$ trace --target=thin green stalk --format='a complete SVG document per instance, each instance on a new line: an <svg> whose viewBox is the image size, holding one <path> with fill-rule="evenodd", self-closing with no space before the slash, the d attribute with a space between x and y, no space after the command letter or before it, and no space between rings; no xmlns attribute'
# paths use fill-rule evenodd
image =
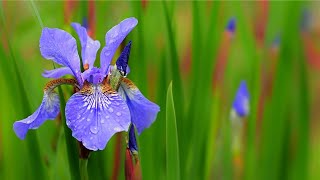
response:
<svg viewBox="0 0 320 180"><path fill-rule="evenodd" d="M81 180L88 180L88 173L87 169L88 159L81 159L79 160L80 174Z"/></svg>

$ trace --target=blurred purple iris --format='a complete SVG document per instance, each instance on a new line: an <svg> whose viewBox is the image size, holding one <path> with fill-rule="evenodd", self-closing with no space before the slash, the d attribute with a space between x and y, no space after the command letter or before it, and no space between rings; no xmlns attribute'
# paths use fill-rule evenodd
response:
<svg viewBox="0 0 320 180"><path fill-rule="evenodd" d="M233 107L232 107L238 117L244 117L248 115L249 111L249 93L247 87L246 81L242 81L238 89L233 103Z"/></svg>
<svg viewBox="0 0 320 180"><path fill-rule="evenodd" d="M115 133L128 130L130 123L132 123L136 126L139 133L152 124L160 110L159 106L145 98L136 86L130 80L125 77L129 71L127 63L129 58L131 41L125 48L118 59L116 65L110 65L111 61L117 49L120 44L133 28L137 25L138 21L134 18L127 18L111 29L107 32L105 37L106 45L102 50L100 56L100 68L94 67L97 52L100 47L100 42L92 39L88 36L86 28L77 23L72 23L72 26L78 34L81 45L81 55L83 66L85 71L81 73L80 64L80 58L78 54L76 40L68 33L62 30L54 28L43 28L40 40L40 49L42 56L46 59L52 60L63 67L43 72L43 76L47 78L58 78L47 83L44 89L44 94L42 102L38 109L30 116L25 119L15 122L13 126L15 133L20 139L24 139L29 129L36 129L47 120L53 120L58 114L60 110L59 105L59 96L55 93L54 88L62 84L69 84L74 86L79 90L71 96L66 105L65 113L67 126L72 130L72 136L82 143L87 149L94 150L100 150L104 149L108 141ZM59 78L67 74L73 75L76 80Z"/></svg>

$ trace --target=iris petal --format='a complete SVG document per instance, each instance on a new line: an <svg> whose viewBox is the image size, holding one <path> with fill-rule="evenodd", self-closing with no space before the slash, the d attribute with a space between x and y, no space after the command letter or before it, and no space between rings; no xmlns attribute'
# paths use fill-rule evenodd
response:
<svg viewBox="0 0 320 180"><path fill-rule="evenodd" d="M66 67L63 67L59 68L51 70L45 70L42 74L43 77L48 78L59 78L66 75L70 74L71 75L73 74L70 68Z"/></svg>
<svg viewBox="0 0 320 180"><path fill-rule="evenodd" d="M97 52L100 47L100 43L98 40L94 40L92 39L88 36L86 28L81 26L79 23L72 23L72 26L77 33L79 37L81 45L82 48L81 53L83 64L88 64L90 69L91 68L92 68L94 64L96 58L96 54Z"/></svg>
<svg viewBox="0 0 320 180"><path fill-rule="evenodd" d="M106 75L101 73L100 69L95 67L91 68L82 73L82 76L84 80L86 80L91 83L96 84L101 83L105 77Z"/></svg>
<svg viewBox="0 0 320 180"><path fill-rule="evenodd" d="M77 51L77 47L76 40L68 33L62 30L54 28L44 28L41 35L40 40L40 48L41 54L44 58L52 60L57 63L64 66L69 67L80 84L82 84L82 80L80 74L81 73L80 68L80 61L79 56Z"/></svg>
<svg viewBox="0 0 320 180"><path fill-rule="evenodd" d="M124 39L131 31L137 24L138 22L136 18L131 17L124 20L117 25L115 26L107 32L105 38L106 44L104 48L102 50L100 56L100 61L101 59L100 66L101 68L103 73L107 73L108 67L117 49L120 44Z"/></svg>
<svg viewBox="0 0 320 180"><path fill-rule="evenodd" d="M66 115L67 123L68 127L72 130L72 135L79 141L88 149L93 150L103 150L111 137L116 133L122 131L127 131L129 127L130 123L130 113L128 108L126 104L118 94L114 91L113 91L109 85L101 85L103 84L93 85L86 82L82 90L72 96L69 100L66 106Z"/></svg>
<svg viewBox="0 0 320 180"><path fill-rule="evenodd" d="M59 96L53 91L49 93L47 92L44 93L43 99L41 104L35 112L31 115L23 120L17 121L14 123L13 128L16 134L20 139L24 139L29 129L36 129L40 126L47 120L52 120L56 118L60 110L60 105Z"/></svg>
<svg viewBox="0 0 320 180"><path fill-rule="evenodd" d="M139 90L129 79L125 78L123 78L120 84L120 86L118 92L127 103L130 111L132 124L133 123L135 125L139 134L146 128L147 128L155 121L157 114L160 110L160 107L156 104L150 101L142 95L142 94Z"/></svg>

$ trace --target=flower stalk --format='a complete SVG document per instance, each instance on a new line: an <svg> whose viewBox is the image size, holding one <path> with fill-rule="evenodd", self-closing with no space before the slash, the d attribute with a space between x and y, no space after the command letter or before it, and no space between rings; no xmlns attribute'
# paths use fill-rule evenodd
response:
<svg viewBox="0 0 320 180"><path fill-rule="evenodd" d="M80 158L79 163L80 170L80 174L81 180L88 180L88 173L87 169L88 159L84 159Z"/></svg>

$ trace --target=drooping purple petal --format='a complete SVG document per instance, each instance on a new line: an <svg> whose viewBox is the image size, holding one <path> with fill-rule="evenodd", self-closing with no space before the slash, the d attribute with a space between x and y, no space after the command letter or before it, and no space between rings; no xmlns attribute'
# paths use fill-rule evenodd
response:
<svg viewBox="0 0 320 180"><path fill-rule="evenodd" d="M103 150L111 137L116 133L122 131L127 131L129 127L130 123L130 113L128 108L126 104L118 94L108 85L101 85L103 84L94 85L87 83L85 83L81 91L77 92L72 96L67 103L66 108L66 115L67 123L68 127L72 130L72 136L76 138L79 141L88 149L96 151L97 150Z"/></svg>
<svg viewBox="0 0 320 180"><path fill-rule="evenodd" d="M246 81L242 81L237 91L233 104L233 108L238 116L241 117L247 116L249 112L249 93L247 88Z"/></svg>
<svg viewBox="0 0 320 180"><path fill-rule="evenodd" d="M77 51L77 47L76 40L68 33L60 29L52 28L44 28L41 35L40 40L40 47L41 55L45 58L53 61L59 64L70 68L73 73L74 76L76 77L80 84L82 84L82 80L80 76L81 71L80 68L80 61L79 56Z"/></svg>
<svg viewBox="0 0 320 180"><path fill-rule="evenodd" d="M106 44L104 48L102 50L100 56L100 63L101 67L100 67L103 73L107 73L108 67L109 66L114 55L117 49L120 44L124 39L131 31L137 24L138 22L136 18L131 17L124 20L117 25L115 26L107 32L105 38Z"/></svg>
<svg viewBox="0 0 320 180"><path fill-rule="evenodd" d="M96 58L96 54L100 47L100 43L98 40L94 40L90 38L85 27L83 27L78 23L72 23L72 26L77 33L79 37L82 49L81 52L81 54L83 65L88 64L90 69L91 68L95 65L94 64Z"/></svg>
<svg viewBox="0 0 320 180"><path fill-rule="evenodd" d="M40 126L47 120L54 120L57 116L60 110L60 105L59 96L54 92L45 92L44 95L41 105L38 108L33 114L23 120L17 121L14 123L13 128L16 134L20 139L24 139L29 129L36 129Z"/></svg>
<svg viewBox="0 0 320 180"><path fill-rule="evenodd" d="M117 68L120 72L123 72L123 76L126 76L127 74L127 70L129 58L131 47L131 41L129 41L129 42L125 47L121 53L119 57L116 62Z"/></svg>
<svg viewBox="0 0 320 180"><path fill-rule="evenodd" d="M123 78L120 84L120 86L118 92L127 103L130 111L132 124L133 123L135 125L139 134L146 128L147 128L155 121L157 114L160 110L160 107L156 104L152 102L145 98L139 90L129 79L125 78Z"/></svg>
<svg viewBox="0 0 320 180"><path fill-rule="evenodd" d="M133 153L138 152L138 147L135 134L135 129L134 124L131 124L130 128L129 129L129 139L128 146L132 154Z"/></svg>
<svg viewBox="0 0 320 180"><path fill-rule="evenodd" d="M68 75L72 75L73 73L70 68L66 67L62 67L60 68L59 68L51 70L45 70L42 74L43 77L48 78L59 78L61 77L70 74Z"/></svg>
<svg viewBox="0 0 320 180"><path fill-rule="evenodd" d="M89 69L82 73L82 75L83 79L88 81L89 82L93 84L97 84L102 82L104 79L106 75L102 73L101 72L99 68L94 67L90 69Z"/></svg>

